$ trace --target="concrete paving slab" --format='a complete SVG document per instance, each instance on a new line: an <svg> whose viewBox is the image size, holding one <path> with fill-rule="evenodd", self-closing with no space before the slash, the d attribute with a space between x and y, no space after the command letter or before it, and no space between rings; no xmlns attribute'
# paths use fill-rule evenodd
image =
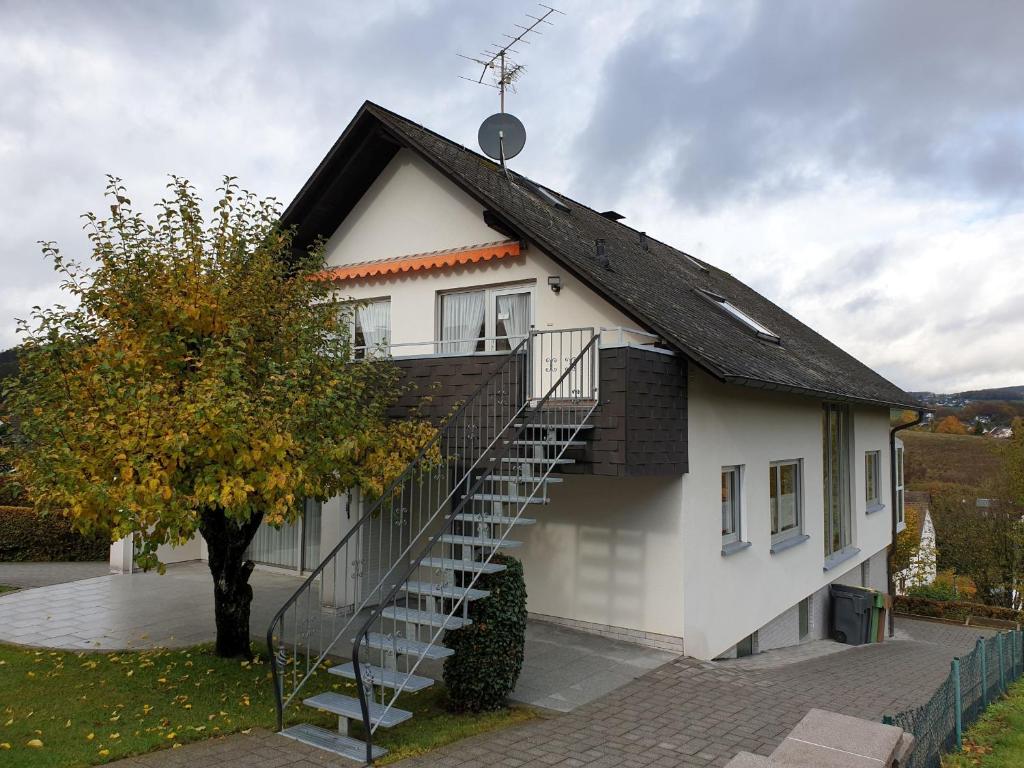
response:
<svg viewBox="0 0 1024 768"><path fill-rule="evenodd" d="M83 562L0 562L0 584L20 588L28 588L45 586L92 578L109 574L109 563L105 561L87 561Z"/></svg>

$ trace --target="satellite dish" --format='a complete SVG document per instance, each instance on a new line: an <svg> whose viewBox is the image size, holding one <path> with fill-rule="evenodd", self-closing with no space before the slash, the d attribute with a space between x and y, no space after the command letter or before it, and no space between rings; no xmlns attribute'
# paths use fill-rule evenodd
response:
<svg viewBox="0 0 1024 768"><path fill-rule="evenodd" d="M483 152L489 157L500 162L511 159L520 153L525 146L526 136L525 128L519 119L509 113L502 112L491 115L481 125L478 132L478 142Z"/></svg>

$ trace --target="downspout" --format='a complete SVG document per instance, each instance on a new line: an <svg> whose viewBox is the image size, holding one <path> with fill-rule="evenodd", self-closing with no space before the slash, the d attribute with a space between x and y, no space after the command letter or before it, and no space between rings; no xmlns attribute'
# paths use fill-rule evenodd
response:
<svg viewBox="0 0 1024 768"><path fill-rule="evenodd" d="M895 598L895 578L893 564L897 536L896 475L896 432L915 426L921 422L925 412L922 408L916 411L916 418L908 423L895 426L890 429L889 447L890 451L890 487L891 519L891 541L889 547L889 552L887 572L887 588L891 599ZM894 637L895 629L894 609L888 612L888 633L890 638Z"/></svg>

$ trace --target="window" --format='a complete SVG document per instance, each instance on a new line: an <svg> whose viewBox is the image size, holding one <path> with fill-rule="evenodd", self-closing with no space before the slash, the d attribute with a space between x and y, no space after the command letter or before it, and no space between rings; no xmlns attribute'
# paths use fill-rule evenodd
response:
<svg viewBox="0 0 1024 768"><path fill-rule="evenodd" d="M802 526L802 475L800 459L774 462L769 467L771 530L773 544L800 534Z"/></svg>
<svg viewBox="0 0 1024 768"><path fill-rule="evenodd" d="M775 333L762 324L755 320L723 297L709 291L700 290L700 293L710 301L718 306L726 313L750 329L759 337L780 344L780 337Z"/></svg>
<svg viewBox="0 0 1024 768"><path fill-rule="evenodd" d="M799 640L802 641L808 637L810 625L810 604L811 598L809 597L801 601L798 608Z"/></svg>
<svg viewBox="0 0 1024 768"><path fill-rule="evenodd" d="M824 551L827 558L852 544L852 528L850 494L850 462L851 420L849 406L827 403L824 407L822 424L823 444L824 519Z"/></svg>
<svg viewBox="0 0 1024 768"><path fill-rule="evenodd" d="M508 351L525 339L532 324L532 287L517 286L513 287L500 287L440 294L439 315L439 326L440 352L448 354L464 354L489 351Z"/></svg>
<svg viewBox="0 0 1024 768"><path fill-rule="evenodd" d="M390 298L381 298L355 304L352 314L353 332L353 356L357 359L363 359L369 355L388 353L388 342L390 338Z"/></svg>
<svg viewBox="0 0 1024 768"><path fill-rule="evenodd" d="M721 492L722 538L723 544L739 542L741 538L741 505L740 500L741 478L741 468L737 466L723 468L721 474L722 487Z"/></svg>
<svg viewBox="0 0 1024 768"><path fill-rule="evenodd" d="M897 438L896 443L895 467L896 475L896 495L895 502L897 527L900 531L906 527L905 516L904 470L904 445L902 441Z"/></svg>
<svg viewBox="0 0 1024 768"><path fill-rule="evenodd" d="M880 451L865 451L865 499L868 512L879 511L882 507L880 496Z"/></svg>

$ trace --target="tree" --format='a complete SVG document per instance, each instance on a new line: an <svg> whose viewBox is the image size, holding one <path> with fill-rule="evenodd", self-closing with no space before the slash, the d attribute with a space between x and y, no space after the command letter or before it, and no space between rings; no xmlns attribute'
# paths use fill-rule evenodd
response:
<svg viewBox="0 0 1024 768"><path fill-rule="evenodd" d="M406 464L433 431L425 422L386 422L385 410L398 397L397 368L384 360L352 361L349 327L352 308L333 296L330 284L308 278L324 266L322 246L293 254L291 233L279 226L279 207L273 199L258 199L227 178L207 223L196 190L184 179L173 177L152 225L134 210L119 179L109 178L110 217L85 214L94 261L86 267L65 258L53 243L42 244L77 307L34 308L31 320L21 322L20 372L7 389L7 404L19 424L21 440L8 450L27 494L41 511L69 516L78 530L140 539L139 565L162 569L155 552L160 544L181 544L198 532L207 542L214 587L218 655L249 656L250 563L243 556L261 521L277 526L297 519L304 497L327 499L354 485L376 493Z"/></svg>
<svg viewBox="0 0 1024 768"><path fill-rule="evenodd" d="M961 422L956 416L950 415L940 420L936 425L935 432L940 433L962 435L967 434L967 430Z"/></svg>

